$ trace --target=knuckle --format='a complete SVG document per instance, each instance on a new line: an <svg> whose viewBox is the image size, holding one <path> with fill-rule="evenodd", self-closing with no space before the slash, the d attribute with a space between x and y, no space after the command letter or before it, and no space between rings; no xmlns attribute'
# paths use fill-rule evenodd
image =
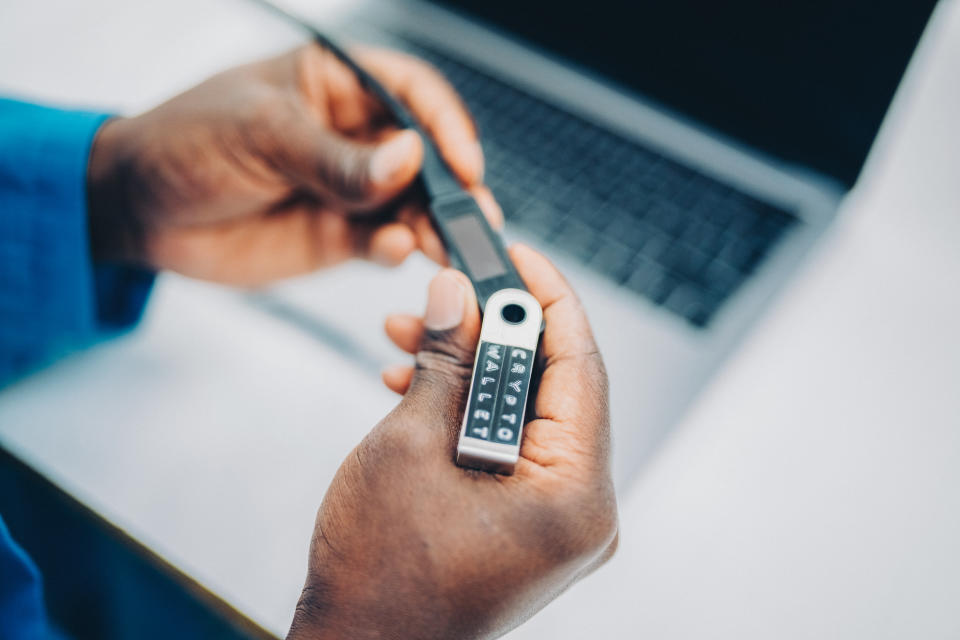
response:
<svg viewBox="0 0 960 640"><path fill-rule="evenodd" d="M295 99L288 95L270 91L259 91L251 90L248 99L241 108L247 117L241 119L245 126L253 127L259 132L272 135L297 131L297 126L301 113Z"/></svg>
<svg viewBox="0 0 960 640"><path fill-rule="evenodd" d="M465 393L470 380L471 368L458 359L447 354L433 351L420 351L416 357L416 374L425 384L428 388L441 387L462 387Z"/></svg>
<svg viewBox="0 0 960 640"><path fill-rule="evenodd" d="M468 380L472 371L472 366L475 354L472 348L468 348L451 340L437 339L439 336L435 333L428 330L425 335L425 344L429 345L418 352L416 356L416 366L418 370L433 371L440 372L449 376Z"/></svg>
<svg viewBox="0 0 960 640"><path fill-rule="evenodd" d="M330 162L322 161L321 172L325 174L324 179L334 193L343 200L350 202L360 202L369 194L370 182L369 169L365 150L346 145L339 145L333 154Z"/></svg>

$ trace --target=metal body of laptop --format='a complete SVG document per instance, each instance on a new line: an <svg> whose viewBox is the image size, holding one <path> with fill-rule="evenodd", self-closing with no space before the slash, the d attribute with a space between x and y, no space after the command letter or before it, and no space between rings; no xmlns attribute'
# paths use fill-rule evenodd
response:
<svg viewBox="0 0 960 640"><path fill-rule="evenodd" d="M610 375L616 479L621 490L638 467L637 462L673 424L829 224L846 192L851 188L935 2L893 3L885 8L869 2L710 3L685 0L670 3L456 1L372 0L353 3L333 15L302 13L342 39L352 37L402 48L429 60L448 76L477 118L487 159L487 179L505 210L508 236L531 243L552 257L571 280L586 304ZM346 267L337 277L340 291L362 285L367 300L421 299L429 267L416 263L403 278L382 279L363 266ZM306 304L359 345L366 341L363 317L381 318L391 307L370 302L343 306L308 302L316 292L302 284L283 292L295 304Z"/></svg>

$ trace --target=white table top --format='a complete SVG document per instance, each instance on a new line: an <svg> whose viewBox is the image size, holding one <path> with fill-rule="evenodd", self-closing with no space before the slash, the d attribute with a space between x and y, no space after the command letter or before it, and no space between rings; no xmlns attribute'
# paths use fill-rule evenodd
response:
<svg viewBox="0 0 960 640"><path fill-rule="evenodd" d="M960 299L960 4L951 0L941 4L855 194L791 288L767 314L621 501L622 544L615 559L509 637L513 638L645 637L650 638L941 638L960 637L960 340L956 338ZM386 391L358 407L334 403L319 417L315 400L321 389L348 389L367 375L304 334L242 303L234 292L166 276L160 280L143 326L133 335L70 359L0 394L0 440L63 487L271 631L284 634L302 581L313 514L338 463L363 433L357 425L373 425L395 399ZM49 100L77 100L129 110L142 108L222 67L295 43L298 35L250 8L227 1L154 3L50 1L0 5L0 93L13 91ZM316 278L317 291L334 296L344 285L331 273ZM428 268L416 261L387 277L403 278ZM236 425L229 419L239 400L252 419Z"/></svg>

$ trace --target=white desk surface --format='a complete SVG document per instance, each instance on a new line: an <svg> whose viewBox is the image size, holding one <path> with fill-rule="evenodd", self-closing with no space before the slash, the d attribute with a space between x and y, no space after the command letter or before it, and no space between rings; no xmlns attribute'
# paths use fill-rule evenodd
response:
<svg viewBox="0 0 960 640"><path fill-rule="evenodd" d="M827 239L682 424L652 458L621 505L622 545L614 560L510 636L514 638L960 638L960 151L960 2L942 2L859 185ZM0 394L0 440L82 500L272 631L284 634L302 580L313 513L339 460L363 433L344 424L372 425L395 400L385 391L356 408L342 403L319 415L315 399L322 388L348 389L365 375L302 333L241 303L235 293L171 277L162 277L143 326L132 336L76 356ZM0 91L136 111L226 65L285 47L298 36L250 8L223 0L202 3L44 0L0 5ZM334 297L343 284L321 275L317 289ZM240 401L249 419L235 425L230 417ZM414 260L397 278L428 269Z"/></svg>

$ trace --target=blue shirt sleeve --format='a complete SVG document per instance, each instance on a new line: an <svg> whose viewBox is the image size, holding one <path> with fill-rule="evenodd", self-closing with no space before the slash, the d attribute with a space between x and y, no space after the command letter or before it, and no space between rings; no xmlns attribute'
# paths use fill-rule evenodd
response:
<svg viewBox="0 0 960 640"><path fill-rule="evenodd" d="M0 385L67 352L132 326L140 317L154 277L152 273L138 269L93 264L89 251L86 200L86 176L89 151L96 132L109 116L100 113L61 110L0 98ZM5 639L36 638L48 636L38 571L33 563L11 537L0 518L0 637Z"/></svg>
<svg viewBox="0 0 960 640"><path fill-rule="evenodd" d="M35 565L22 549L11 537L4 521L0 517L0 638L12 640L31 640L50 637L51 633L45 611L42 594L40 576Z"/></svg>
<svg viewBox="0 0 960 640"><path fill-rule="evenodd" d="M86 175L88 158L93 138L108 116L101 113L61 110L0 98L0 384L74 349L131 326L139 319L154 277L150 272L132 268L93 264L89 251L86 202Z"/></svg>

